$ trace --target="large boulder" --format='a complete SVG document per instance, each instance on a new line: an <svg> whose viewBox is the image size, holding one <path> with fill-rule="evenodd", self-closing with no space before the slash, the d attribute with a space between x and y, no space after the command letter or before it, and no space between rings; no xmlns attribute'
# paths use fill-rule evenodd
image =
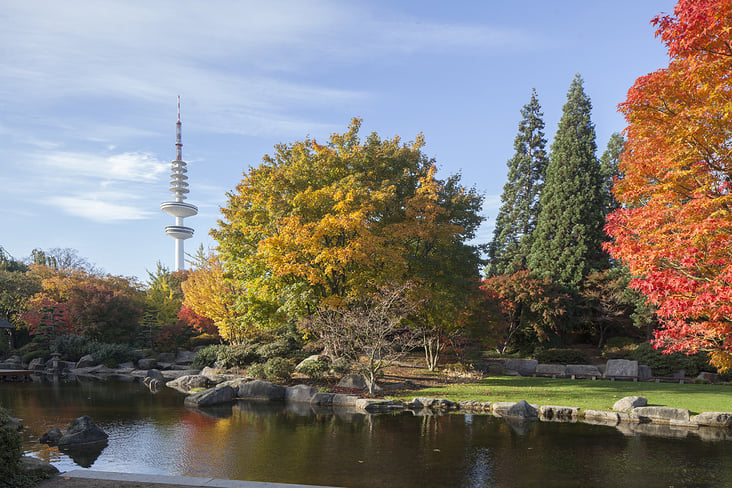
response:
<svg viewBox="0 0 732 488"><path fill-rule="evenodd" d="M152 369L147 371L147 375L144 377L149 378L163 382L166 379L164 375L160 370L156 369Z"/></svg>
<svg viewBox="0 0 732 488"><path fill-rule="evenodd" d="M367 384L365 378L360 374L350 374L345 376L339 381L338 385L339 387L356 389L360 389L362 390L367 388Z"/></svg>
<svg viewBox="0 0 732 488"><path fill-rule="evenodd" d="M58 445L60 448L103 443L107 441L108 435L94 423L90 417L86 416L82 416L74 420L67 431L58 441Z"/></svg>
<svg viewBox="0 0 732 488"><path fill-rule="evenodd" d="M616 426L620 421L620 414L617 412L613 412L588 409L581 412L581 415L586 423L608 425Z"/></svg>
<svg viewBox="0 0 732 488"><path fill-rule="evenodd" d="M153 369L157 367L157 360L152 358L142 358L144 359L139 359L137 363L139 369L144 370L149 370Z"/></svg>
<svg viewBox="0 0 732 488"><path fill-rule="evenodd" d="M236 390L232 387L228 385L218 385L218 386L190 395L184 399L184 406L195 407L205 407L230 402L236 398L237 394Z"/></svg>
<svg viewBox="0 0 732 488"><path fill-rule="evenodd" d="M94 359L92 355L88 354L83 356L77 362L75 366L75 368L85 368L94 366L98 364Z"/></svg>
<svg viewBox="0 0 732 488"><path fill-rule="evenodd" d="M687 424L691 423L689 410L666 407L654 406L647 406L643 407L633 408L632 413L638 416L641 421L650 420L648 421L659 423L666 423Z"/></svg>
<svg viewBox="0 0 732 488"><path fill-rule="evenodd" d="M303 360L295 367L295 371L299 372L303 365L309 362L322 361L330 363L331 361L329 356L322 354L315 354L317 355L312 355L308 357Z"/></svg>
<svg viewBox="0 0 732 488"><path fill-rule="evenodd" d="M551 406L540 406L538 410L539 416L542 421L570 422L576 421L579 413L579 407Z"/></svg>
<svg viewBox="0 0 732 488"><path fill-rule="evenodd" d="M590 365L567 365L566 370L566 374L573 377L575 376L582 377L589 377L598 378L603 375L597 367L598 366Z"/></svg>
<svg viewBox="0 0 732 488"><path fill-rule="evenodd" d="M53 428L45 433L40 437L39 442L51 446L56 446L63 435L62 431L58 428Z"/></svg>
<svg viewBox="0 0 732 488"><path fill-rule="evenodd" d="M190 364L194 361L195 353L191 351L178 351L175 361L178 364Z"/></svg>
<svg viewBox="0 0 732 488"><path fill-rule="evenodd" d="M28 456L22 456L20 460L20 471L24 474L35 477L47 477L58 473L59 471L56 467L49 463L40 459Z"/></svg>
<svg viewBox="0 0 732 488"><path fill-rule="evenodd" d="M42 358L35 358L29 362L28 367L27 369L32 370L41 370L45 369L46 360Z"/></svg>
<svg viewBox="0 0 732 488"><path fill-rule="evenodd" d="M238 397L242 399L268 401L281 401L285 399L286 388L280 385L276 385L272 383L262 380L255 380L240 384L238 388Z"/></svg>
<svg viewBox="0 0 732 488"><path fill-rule="evenodd" d="M534 419L538 418L538 413L535 407L534 407L524 400L522 400L507 409L503 415L504 417L508 417L524 419Z"/></svg>
<svg viewBox="0 0 732 488"><path fill-rule="evenodd" d="M524 376L532 376L536 371L538 364L538 360L518 359L510 359L505 363L505 367L509 370L515 371Z"/></svg>
<svg viewBox="0 0 732 488"><path fill-rule="evenodd" d="M550 364L538 364L535 373L539 376L563 377L566 373L566 365Z"/></svg>
<svg viewBox="0 0 732 488"><path fill-rule="evenodd" d="M316 388L305 385L298 385L286 388L285 395L285 399L287 402L291 402L310 403L318 392Z"/></svg>
<svg viewBox="0 0 732 488"><path fill-rule="evenodd" d="M606 365L605 376L606 378L624 377L637 378L639 374L638 362L633 360L619 359L612 359L607 361Z"/></svg>
<svg viewBox="0 0 732 488"><path fill-rule="evenodd" d="M177 390L186 393L194 389L207 389L213 385L210 379L202 375L185 375L167 382L166 386Z"/></svg>
<svg viewBox="0 0 732 488"><path fill-rule="evenodd" d="M635 407L643 407L647 405L647 399L643 397L635 396L629 396L621 399L616 402L613 407L613 410L619 412L628 412L632 411Z"/></svg>
<svg viewBox="0 0 732 488"><path fill-rule="evenodd" d="M691 422L699 425L715 427L732 427L732 412L704 412L691 418Z"/></svg>
<svg viewBox="0 0 732 488"><path fill-rule="evenodd" d="M455 402L446 399L440 398L420 397L416 397L412 400L411 404L417 407L436 409L445 410L456 409L460 406Z"/></svg>
<svg viewBox="0 0 732 488"><path fill-rule="evenodd" d="M167 363L174 363L176 358L176 354L174 353L159 353L157 358L158 362Z"/></svg>

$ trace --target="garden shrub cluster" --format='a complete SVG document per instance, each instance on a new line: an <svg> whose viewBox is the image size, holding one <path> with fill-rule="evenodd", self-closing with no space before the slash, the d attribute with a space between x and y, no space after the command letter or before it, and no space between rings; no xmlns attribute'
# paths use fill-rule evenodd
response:
<svg viewBox="0 0 732 488"><path fill-rule="evenodd" d="M258 376L248 372L249 376L259 377L286 377L288 380L292 372L292 362L287 359L294 359L302 353L296 334L287 333L267 343L250 342L228 345L210 345L199 350L194 357L192 367L200 369L207 366L218 366L224 368L238 368L245 369L257 364L270 364L269 375L263 371ZM285 361L288 365L289 373L285 374ZM255 372L259 373L256 367Z"/></svg>
<svg viewBox="0 0 732 488"><path fill-rule="evenodd" d="M587 354L580 350L572 349L545 349L535 351L535 359L542 364L561 364L565 365L572 364L589 364L590 360Z"/></svg>
<svg viewBox="0 0 732 488"><path fill-rule="evenodd" d="M648 343L644 343L637 346L630 355L630 359L635 360L640 364L649 366L655 376L670 376L682 369L684 370L686 376L695 376L702 371L714 371L717 369L710 366L707 355L703 353L698 353L694 355L688 355L681 353L665 354L655 349Z"/></svg>
<svg viewBox="0 0 732 488"><path fill-rule="evenodd" d="M20 459L23 453L21 436L17 430L10 422L10 416L6 410L0 408L0 479L6 480L18 473Z"/></svg>
<svg viewBox="0 0 732 488"><path fill-rule="evenodd" d="M330 371L331 367L330 363L323 359L305 361L299 369L299 372L306 375L311 378L316 379L316 380L321 378Z"/></svg>

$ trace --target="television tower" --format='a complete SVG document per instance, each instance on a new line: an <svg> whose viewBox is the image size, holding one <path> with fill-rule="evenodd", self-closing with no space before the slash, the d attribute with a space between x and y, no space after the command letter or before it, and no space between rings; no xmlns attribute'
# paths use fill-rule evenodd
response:
<svg viewBox="0 0 732 488"><path fill-rule="evenodd" d="M184 226L183 218L197 215L198 211L197 207L189 203L184 202L189 191L186 163L182 159L181 125L180 114L180 96L178 96L178 117L176 125L176 159L171 162L171 173L170 190L174 200L161 203L160 207L163 212L175 217L175 225L170 225L165 227L166 234L175 240L175 271L181 271L185 269L184 258L184 240L192 237L194 233L194 228Z"/></svg>

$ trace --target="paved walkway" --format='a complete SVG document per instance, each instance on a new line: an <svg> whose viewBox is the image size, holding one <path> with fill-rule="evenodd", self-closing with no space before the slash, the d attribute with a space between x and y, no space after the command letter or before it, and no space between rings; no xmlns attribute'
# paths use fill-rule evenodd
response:
<svg viewBox="0 0 732 488"><path fill-rule="evenodd" d="M71 486L74 480L96 483L92 486L101 486L111 482L134 483L134 486L149 486L153 488L160 485L180 487L203 487L226 488L330 488L307 485L231 480L212 478L154 475L123 473L86 470L72 470L60 474L58 486Z"/></svg>

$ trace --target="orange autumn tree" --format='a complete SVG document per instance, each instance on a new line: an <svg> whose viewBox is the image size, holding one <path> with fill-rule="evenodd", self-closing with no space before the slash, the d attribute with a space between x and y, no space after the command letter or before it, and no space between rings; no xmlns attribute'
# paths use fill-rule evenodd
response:
<svg viewBox="0 0 732 488"><path fill-rule="evenodd" d="M712 363L723 372L732 368L732 112L732 0L679 0L673 15L656 17L652 21L668 50L670 62L668 67L639 78L620 107L628 122L626 146L621 158L620 171L624 176L616 183L614 192L624 207L609 216L606 229L613 239L607 247L614 257L626 262L635 278L630 285L641 291L656 308L662 327L656 333L654 345L666 351L708 352Z"/></svg>

